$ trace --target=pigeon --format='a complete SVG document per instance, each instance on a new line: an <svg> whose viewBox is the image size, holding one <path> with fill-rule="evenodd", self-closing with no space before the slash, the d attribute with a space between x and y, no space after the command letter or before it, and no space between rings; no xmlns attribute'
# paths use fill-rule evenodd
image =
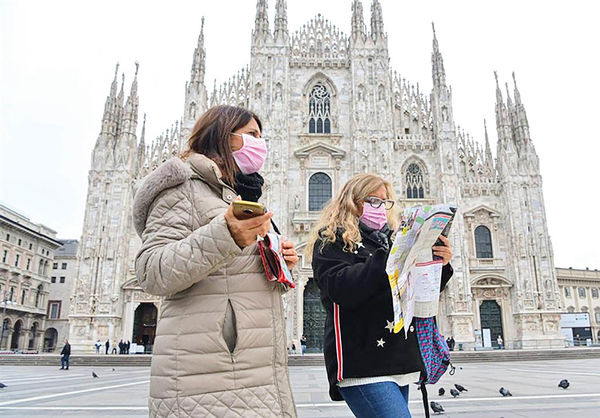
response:
<svg viewBox="0 0 600 418"><path fill-rule="evenodd" d="M92 377L94 378L98 378L99 377L93 370L92 372Z"/></svg>
<svg viewBox="0 0 600 418"><path fill-rule="evenodd" d="M461 394L456 390L454 389L450 389L450 391L451 395L455 398Z"/></svg>
<svg viewBox="0 0 600 418"><path fill-rule="evenodd" d="M0 384L0 389L3 388L7 387L6 386L5 384L1 383Z"/></svg>
<svg viewBox="0 0 600 418"><path fill-rule="evenodd" d="M558 387L560 387L564 389L567 389L570 385L569 381L566 379L564 379L559 382Z"/></svg>
<svg viewBox="0 0 600 418"><path fill-rule="evenodd" d="M435 413L439 413L444 412L442 405L434 401L431 401L430 404L431 408Z"/></svg>
<svg viewBox="0 0 600 418"><path fill-rule="evenodd" d="M112 371L115 371L115 368L112 368Z"/></svg>
<svg viewBox="0 0 600 418"><path fill-rule="evenodd" d="M439 388L438 394L439 396L443 396L445 394L445 390L442 386L441 388Z"/></svg>
<svg viewBox="0 0 600 418"><path fill-rule="evenodd" d="M456 384L454 385L455 387L459 392L468 391L466 388L459 384Z"/></svg>
<svg viewBox="0 0 600 418"><path fill-rule="evenodd" d="M503 387L502 386L499 390L499 393L504 397L508 396L512 396L512 393L508 390Z"/></svg>

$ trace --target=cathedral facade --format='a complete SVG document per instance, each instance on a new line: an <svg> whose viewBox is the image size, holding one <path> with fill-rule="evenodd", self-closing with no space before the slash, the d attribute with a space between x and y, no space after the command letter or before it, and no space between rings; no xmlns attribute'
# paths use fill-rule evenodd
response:
<svg viewBox="0 0 600 418"><path fill-rule="evenodd" d="M137 78L125 98L123 82L118 93L118 66L104 110L101 131L92 155L86 211L80 247L78 280L71 299L70 336L74 349L90 351L96 339L128 339L150 349L161 300L143 293L136 283L132 264L140 242L133 231L131 211L135 183L165 160L181 153L195 121L210 105L225 104L244 106L260 115L270 155L261 173L266 179L262 202L275 213L275 221L301 253L323 206L351 176L365 171L379 174L393 182L400 207L453 201L459 208L450 238L453 246L455 273L443 295L438 323L444 336L451 336L466 350L501 336L508 348L562 347L560 328L561 303L546 220L539 161L530 134L526 112L516 85L503 94L496 75L496 128L498 140L495 160L492 155L485 126L483 146L458 127L453 116L452 91L447 81L442 56L434 29L432 56L433 89L427 94L390 68L388 44L380 1L372 0L368 29L361 0L348 1L353 10L348 35L319 14L293 33L288 30L286 0L277 0L273 26L269 23L266 0L257 0L249 64L209 94L205 84L206 52L204 46L203 23L194 53L190 79L186 83L183 117L150 144L146 144L144 123L138 140L138 107ZM308 260L302 256L294 273L299 285L285 299L289 345L306 335L309 351L321 351L324 314Z"/></svg>

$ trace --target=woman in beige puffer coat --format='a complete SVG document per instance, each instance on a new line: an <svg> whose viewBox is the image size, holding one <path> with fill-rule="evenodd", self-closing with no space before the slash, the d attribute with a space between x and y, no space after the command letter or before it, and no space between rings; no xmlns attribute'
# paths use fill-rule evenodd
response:
<svg viewBox="0 0 600 418"><path fill-rule="evenodd" d="M190 148L183 158L169 159L140 182L134 201L134 225L143 242L136 259L136 272L139 284L147 293L164 297L157 327L152 359L149 404L149 414L153 417L296 417L287 368L286 339L281 284L267 281L256 244L256 235L265 235L270 226L270 214L242 221L234 217L230 204L235 198L248 170L262 164L260 155L252 152L260 144L261 126L257 116L243 108L220 106L210 109L197 121L189 141ZM298 259L292 244L286 243L284 253L289 266L293 266Z"/></svg>

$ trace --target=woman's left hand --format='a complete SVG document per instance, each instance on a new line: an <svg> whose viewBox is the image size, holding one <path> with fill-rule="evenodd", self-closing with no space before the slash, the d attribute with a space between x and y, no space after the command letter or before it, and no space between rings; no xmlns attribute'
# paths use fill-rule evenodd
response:
<svg viewBox="0 0 600 418"><path fill-rule="evenodd" d="M452 251L450 242L448 238L440 234L439 238L444 244L444 246L432 246L433 254L442 258L443 260L443 265L447 265L450 261L452 257Z"/></svg>
<svg viewBox="0 0 600 418"><path fill-rule="evenodd" d="M295 267L299 260L299 258L292 242L290 241L284 241L282 244L282 253L289 269L291 270Z"/></svg>

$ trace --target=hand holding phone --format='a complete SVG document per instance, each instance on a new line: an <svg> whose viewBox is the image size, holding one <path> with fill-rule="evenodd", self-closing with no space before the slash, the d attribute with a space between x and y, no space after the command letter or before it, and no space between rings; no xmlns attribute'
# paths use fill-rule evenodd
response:
<svg viewBox="0 0 600 418"><path fill-rule="evenodd" d="M269 231L271 224L270 220L274 213L269 212L265 213L264 206L253 202L234 201L229 207L225 215L225 220L231 235L235 242L241 249L249 246L256 242L258 236L264 237ZM237 202L241 202L243 204L236 204ZM246 203L251 203L251 205L246 205Z"/></svg>

